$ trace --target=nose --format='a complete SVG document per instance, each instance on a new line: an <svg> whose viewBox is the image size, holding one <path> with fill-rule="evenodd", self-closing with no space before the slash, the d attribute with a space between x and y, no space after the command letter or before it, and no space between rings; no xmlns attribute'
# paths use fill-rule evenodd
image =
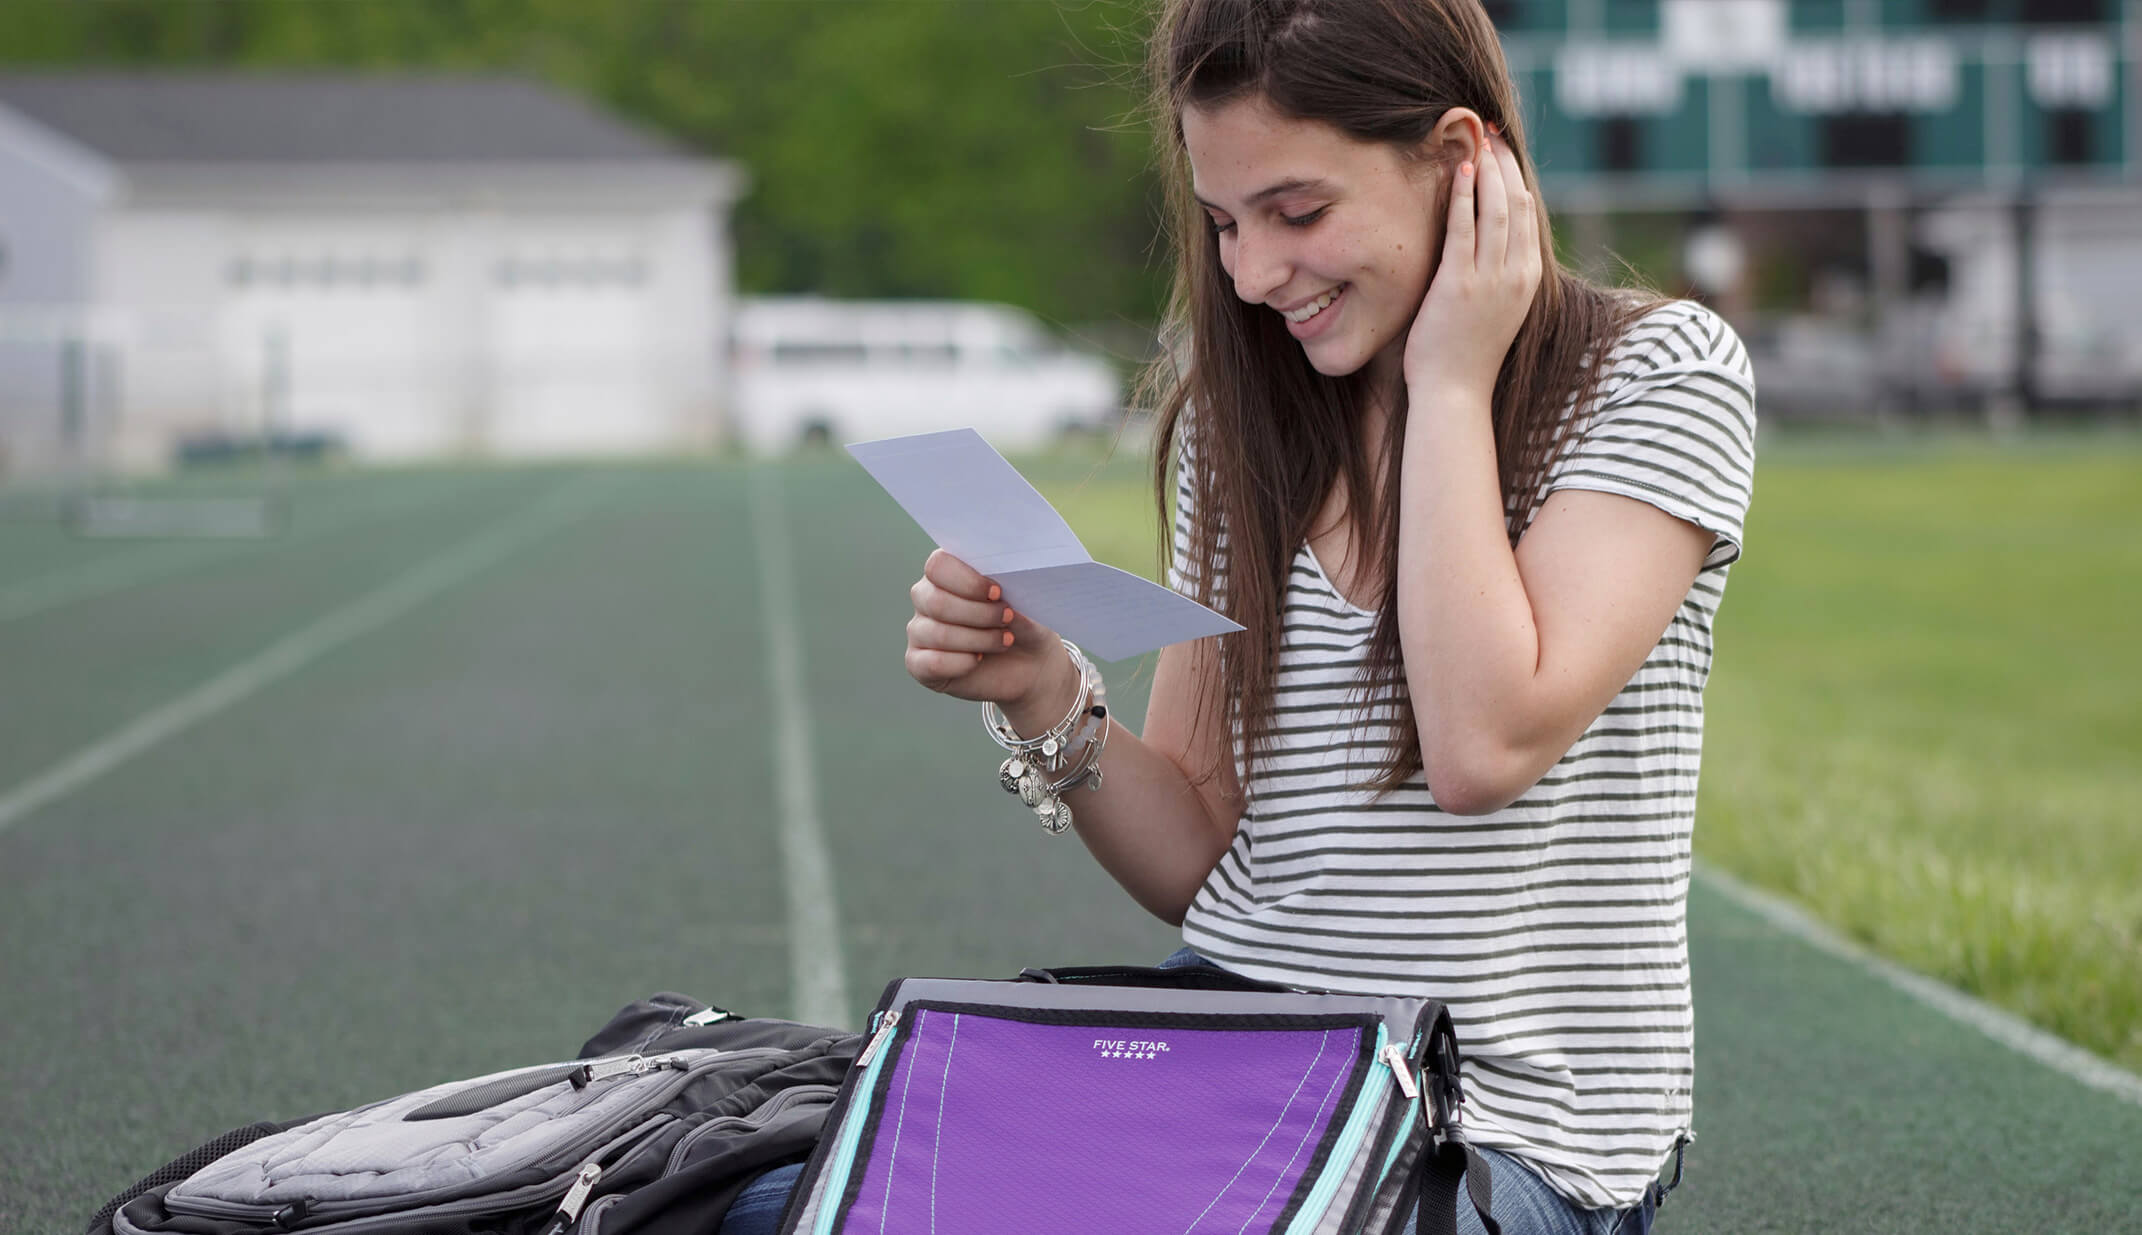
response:
<svg viewBox="0 0 2142 1235"><path fill-rule="evenodd" d="M1237 225L1231 273L1239 299L1252 304L1262 303L1287 280L1290 272L1279 246L1266 243L1262 236L1253 240L1247 226Z"/></svg>

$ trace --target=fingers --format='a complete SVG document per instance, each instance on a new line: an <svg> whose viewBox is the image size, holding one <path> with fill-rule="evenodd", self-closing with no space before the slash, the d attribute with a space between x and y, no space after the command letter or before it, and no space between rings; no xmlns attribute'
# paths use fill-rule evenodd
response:
<svg viewBox="0 0 2142 1235"><path fill-rule="evenodd" d="M917 614L907 625L909 647L981 654L1002 651L1015 645L1014 633L1007 629L986 629L947 623Z"/></svg>
<svg viewBox="0 0 2142 1235"><path fill-rule="evenodd" d="M943 690L947 685L975 668L983 659L975 654L910 647L904 655L905 669L917 681L930 690Z"/></svg>
<svg viewBox="0 0 2142 1235"><path fill-rule="evenodd" d="M1506 260L1509 249L1510 209L1502 156L1503 144L1492 132L1477 154L1478 170L1478 207L1477 264L1484 269L1493 269Z"/></svg>
<svg viewBox="0 0 2142 1235"><path fill-rule="evenodd" d="M916 615L907 624L906 666L911 675L935 690L972 670L987 655L1007 650L1018 642L1013 625L1015 612L1001 602L1001 588L950 554L938 549L926 560L924 576L909 589Z"/></svg>
<svg viewBox="0 0 2142 1235"><path fill-rule="evenodd" d="M968 565L943 549L937 549L932 552L926 562L924 577L955 596L977 601L989 602L1001 600L1001 591L995 584Z"/></svg>
<svg viewBox="0 0 2142 1235"><path fill-rule="evenodd" d="M947 590L926 576L914 584L909 591L916 614L953 624L981 628L1003 628L1012 620L1012 610L1000 601L969 599Z"/></svg>
<svg viewBox="0 0 2142 1235"><path fill-rule="evenodd" d="M1476 258L1476 224L1475 213L1477 166L1472 160L1460 164L1453 177L1442 262L1446 267L1468 271L1473 268Z"/></svg>
<svg viewBox="0 0 2142 1235"><path fill-rule="evenodd" d="M1512 146L1498 133L1491 141L1501 170L1509 217L1508 258L1515 264L1535 277L1538 260L1538 222L1536 202L1526 185L1521 164Z"/></svg>

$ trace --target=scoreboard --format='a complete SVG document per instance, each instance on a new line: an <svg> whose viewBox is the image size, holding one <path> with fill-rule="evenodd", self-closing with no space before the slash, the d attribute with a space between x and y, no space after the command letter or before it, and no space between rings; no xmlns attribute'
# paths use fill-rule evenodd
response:
<svg viewBox="0 0 2142 1235"><path fill-rule="evenodd" d="M1532 149L1545 186L1563 205L1578 208L1684 208L1725 201L1815 205L1864 200L1877 185L1929 191L2136 183L2142 175L2142 102L2135 75L2142 55L2142 0L1484 0L1497 23L1524 102Z"/></svg>

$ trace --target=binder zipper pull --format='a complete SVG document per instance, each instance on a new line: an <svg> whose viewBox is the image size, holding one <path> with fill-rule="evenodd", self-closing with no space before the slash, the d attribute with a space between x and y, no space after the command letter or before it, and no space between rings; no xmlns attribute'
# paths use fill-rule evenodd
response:
<svg viewBox="0 0 2142 1235"><path fill-rule="evenodd" d="M1414 1078L1412 1066L1401 1047L1395 1043L1385 1046L1379 1055L1381 1059L1392 1071L1401 1092L1408 1101L1417 1101L1420 1097L1420 1090Z"/></svg>
<svg viewBox="0 0 2142 1235"><path fill-rule="evenodd" d="M881 1021L877 1030L856 1059L854 1066L858 1068L868 1067L900 1022L901 1014L900 1009L894 1009L887 1012Z"/></svg>
<svg viewBox="0 0 2142 1235"><path fill-rule="evenodd" d="M735 1014L718 1007L710 1006L683 1019L681 1025L697 1027L708 1025L735 1018Z"/></svg>
<svg viewBox="0 0 2142 1235"><path fill-rule="evenodd" d="M603 1173L603 1168L594 1161L583 1166L560 1202L552 1222L546 1229L546 1235L561 1235L576 1222L595 1186Z"/></svg>

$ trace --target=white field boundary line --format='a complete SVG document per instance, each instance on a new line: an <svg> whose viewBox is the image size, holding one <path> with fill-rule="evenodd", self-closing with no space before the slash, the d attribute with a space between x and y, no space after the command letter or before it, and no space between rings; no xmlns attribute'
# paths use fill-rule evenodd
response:
<svg viewBox="0 0 2142 1235"><path fill-rule="evenodd" d="M286 636L259 653L144 714L0 796L0 833L47 805L89 785L135 757L209 719L340 646L388 624L522 548L587 515L598 502L597 486L585 480L567 482L479 533L426 560L369 593Z"/></svg>
<svg viewBox="0 0 2142 1235"><path fill-rule="evenodd" d="M763 464L750 472L750 522L758 566L768 694L775 718L775 772L787 906L791 987L795 1019L810 1024L849 1026L850 1011L833 870L821 820L814 771L817 766L797 626L800 611L778 475Z"/></svg>
<svg viewBox="0 0 2142 1235"><path fill-rule="evenodd" d="M1707 863L1698 863L1696 876L1701 882L1779 930L1831 956L1844 960L1953 1020L2081 1084L2142 1106L2142 1078L1988 1003L1876 955L1841 936L1783 898L1747 885Z"/></svg>
<svg viewBox="0 0 2142 1235"><path fill-rule="evenodd" d="M229 561L262 548L298 545L386 520L403 513L437 504L450 495L442 490L410 502L397 501L359 508L338 518L282 536L242 541L186 542L140 548L42 574L0 590L0 623L28 617L76 602L106 596L175 575Z"/></svg>

